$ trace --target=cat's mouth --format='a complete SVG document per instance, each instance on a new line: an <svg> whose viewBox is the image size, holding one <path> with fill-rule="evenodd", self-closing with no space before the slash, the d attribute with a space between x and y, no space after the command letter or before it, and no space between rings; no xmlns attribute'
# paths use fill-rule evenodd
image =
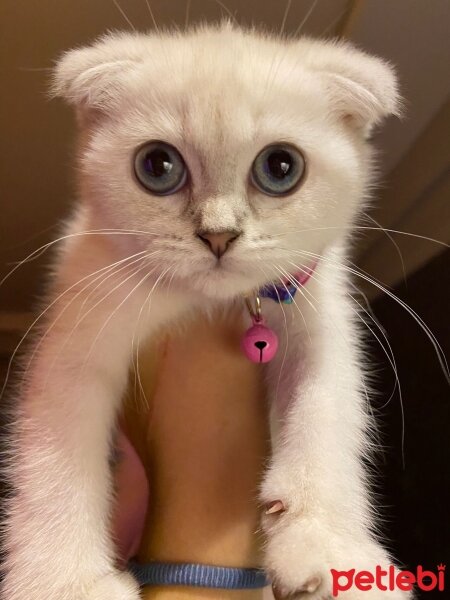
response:
<svg viewBox="0 0 450 600"><path fill-rule="evenodd" d="M190 282L194 288L210 297L221 299L227 299L236 297L250 292L268 283L257 270L248 263L241 261L229 259L225 261L219 260L214 264L191 275Z"/></svg>

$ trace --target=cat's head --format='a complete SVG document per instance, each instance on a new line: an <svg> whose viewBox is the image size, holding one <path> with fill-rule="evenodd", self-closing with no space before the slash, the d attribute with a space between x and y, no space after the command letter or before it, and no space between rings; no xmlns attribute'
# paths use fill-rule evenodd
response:
<svg viewBox="0 0 450 600"><path fill-rule="evenodd" d="M54 90L75 106L84 135L80 164L82 195L96 227L132 230L149 234L117 236L121 244L125 238L128 252L147 249L159 275L167 269L167 276L189 287L217 297L239 294L278 278L282 270L293 272L312 263L326 248L347 235L365 197L370 178L371 158L368 136L373 127L385 117L398 111L398 91L392 67L346 44L305 39L286 41L224 25L197 29L187 33L117 34L106 36L92 46L67 52L61 59L55 73Z"/></svg>

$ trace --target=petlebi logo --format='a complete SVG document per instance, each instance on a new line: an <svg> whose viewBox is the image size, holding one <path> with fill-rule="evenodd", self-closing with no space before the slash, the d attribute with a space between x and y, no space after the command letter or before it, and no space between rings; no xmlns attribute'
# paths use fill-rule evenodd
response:
<svg viewBox="0 0 450 600"><path fill-rule="evenodd" d="M416 587L423 591L431 591L433 590L444 591L445 587L445 564L438 564L436 572L425 570L420 564L415 572L406 570L398 570L392 565L385 569L377 565L374 572L366 571L356 571L354 568L347 571L339 571L331 568L333 598L338 597L340 593L353 588L363 591L369 591L376 588L382 591L392 591L396 589L404 591L409 591Z"/></svg>

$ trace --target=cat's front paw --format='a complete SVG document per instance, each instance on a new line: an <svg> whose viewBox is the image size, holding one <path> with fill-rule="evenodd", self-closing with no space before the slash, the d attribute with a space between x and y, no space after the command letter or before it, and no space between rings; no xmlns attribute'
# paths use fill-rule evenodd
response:
<svg viewBox="0 0 450 600"><path fill-rule="evenodd" d="M123 572L115 571L99 579L94 585L90 586L84 600L140 600L139 587L134 579L129 573Z"/></svg>
<svg viewBox="0 0 450 600"><path fill-rule="evenodd" d="M322 530L319 524L312 521L300 518L294 518L287 512L268 514L264 521L267 538L265 558L266 569L273 584L275 599L280 600L295 598L302 598L304 594L312 598L326 598L331 589L328 581L329 575L327 568L329 559L327 549L329 542L326 538L326 532Z"/></svg>
<svg viewBox="0 0 450 600"><path fill-rule="evenodd" d="M385 551L370 539L359 539L340 529L324 523L322 519L311 517L302 517L291 515L287 511L267 515L264 522L267 538L265 565L274 587L274 595L277 600L328 600L334 598L345 600L406 600L412 596L407 592L396 589L391 591L379 589L375 584L371 589L360 589L353 579L354 574L364 570L374 574L378 564L386 569L389 565L389 559ZM342 575L338 580L338 574L332 575L332 570L348 573L348 577Z"/></svg>

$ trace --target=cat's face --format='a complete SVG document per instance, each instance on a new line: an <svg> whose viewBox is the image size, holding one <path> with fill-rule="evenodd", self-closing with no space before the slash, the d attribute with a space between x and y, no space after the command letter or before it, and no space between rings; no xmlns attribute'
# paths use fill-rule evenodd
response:
<svg viewBox="0 0 450 600"><path fill-rule="evenodd" d="M308 266L333 242L346 236L360 206L368 180L371 159L364 135L376 120L395 109L395 85L391 71L383 63L349 49L308 41L289 43L269 40L225 27L178 37L125 36L104 41L90 49L72 52L63 59L57 77L58 90L78 105L89 138L82 155L82 191L98 227L126 229L149 233L117 237L130 253L148 249L157 275L167 270L167 277L211 296L227 297L249 291L281 276L282 270L292 272ZM385 76L385 90L365 72L371 66L375 79Z"/></svg>

